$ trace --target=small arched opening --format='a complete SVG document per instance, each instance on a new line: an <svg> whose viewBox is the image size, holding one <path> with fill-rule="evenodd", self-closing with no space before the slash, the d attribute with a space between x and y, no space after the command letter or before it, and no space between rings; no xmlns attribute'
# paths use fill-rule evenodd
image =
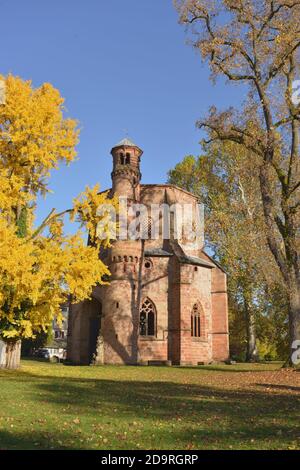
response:
<svg viewBox="0 0 300 470"><path fill-rule="evenodd" d="M89 334L88 360L89 364L93 362L96 358L97 354L98 339L100 334L101 328L101 324L102 306L101 302L96 299L97 298L93 298L89 302L89 330L88 334Z"/></svg>

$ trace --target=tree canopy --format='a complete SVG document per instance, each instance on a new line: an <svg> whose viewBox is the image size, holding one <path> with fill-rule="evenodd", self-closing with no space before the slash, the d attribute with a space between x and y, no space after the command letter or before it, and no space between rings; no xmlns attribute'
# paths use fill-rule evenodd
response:
<svg viewBox="0 0 300 470"><path fill-rule="evenodd" d="M207 131L208 136L206 142L221 142L237 144L245 151L249 151L249 157L256 160L263 213L264 225L268 246L280 271L282 281L285 285L289 307L289 321L291 356L300 337L300 183L299 140L300 106L293 98L294 90L293 83L299 78L300 66L300 2L295 0L177 0L176 4L181 22L187 26L192 35L192 43L210 67L213 79L222 76L235 83L242 83L249 88L248 98L239 109L217 110L216 106L211 107L209 114L198 122L198 127Z"/></svg>
<svg viewBox="0 0 300 470"><path fill-rule="evenodd" d="M107 193L99 193L99 187L87 188L73 203L73 207L59 214L53 209L40 226L36 226L35 221L37 199L40 194L46 195L49 190L49 180L50 172L59 168L60 163L71 163L76 156L76 146L79 136L77 121L65 117L64 100L53 86L47 83L37 88L33 87L31 82L10 75L6 77L0 77L5 84L5 101L0 106L0 336L6 341L16 341L20 339L33 337L38 332L47 330L54 317L60 318L60 305L70 297L75 302L88 298L91 294L93 286L103 283L103 276L109 275L108 269L99 258L99 249L101 244L106 247L110 244L110 223L104 225L105 236L97 239L96 230L98 224L106 214L98 215L97 208L102 204L111 204L116 207L117 203L115 199L109 199ZM87 246L84 232L80 229L73 235L64 234L64 218L68 214L72 221L77 221L89 231L92 243Z"/></svg>

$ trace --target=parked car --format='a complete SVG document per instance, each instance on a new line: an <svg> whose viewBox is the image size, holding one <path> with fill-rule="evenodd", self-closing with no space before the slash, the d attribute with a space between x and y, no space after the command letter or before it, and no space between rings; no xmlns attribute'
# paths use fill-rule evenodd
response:
<svg viewBox="0 0 300 470"><path fill-rule="evenodd" d="M39 348L39 349L35 351L34 356L40 358L45 359L51 362L58 362L63 361L66 357L66 350L63 348L57 348L48 347L44 348Z"/></svg>

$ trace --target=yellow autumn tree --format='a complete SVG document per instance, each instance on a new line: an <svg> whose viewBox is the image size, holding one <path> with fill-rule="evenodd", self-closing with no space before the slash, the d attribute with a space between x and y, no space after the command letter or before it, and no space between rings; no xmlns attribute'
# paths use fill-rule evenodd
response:
<svg viewBox="0 0 300 470"><path fill-rule="evenodd" d="M103 283L103 277L110 274L108 269L99 258L99 246L109 247L112 223L104 210L97 213L100 205L117 207L116 199L109 199L107 193L99 193L99 187L88 188L73 203L73 207L60 214L53 209L40 226L36 228L34 221L38 194L47 194L50 171L58 168L60 163L71 163L76 155L75 147L78 141L79 133L76 121L65 117L64 100L53 86L47 83L35 89L30 82L10 75L0 78L4 84L5 98L0 106L0 367L14 368L18 367L20 358L20 346L22 338L33 338L38 332L46 331L54 318L60 319L60 305L71 296L74 301L80 301L90 296L93 286ZM68 214L72 221L77 220L89 231L92 243L86 246L84 234L80 228L75 235L65 235L64 230L64 218ZM104 220L108 222L100 224L104 232L98 239L96 227Z"/></svg>

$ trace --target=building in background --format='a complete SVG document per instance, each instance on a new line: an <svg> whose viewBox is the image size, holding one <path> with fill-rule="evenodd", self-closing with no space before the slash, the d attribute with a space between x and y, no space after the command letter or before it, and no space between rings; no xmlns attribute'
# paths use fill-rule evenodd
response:
<svg viewBox="0 0 300 470"><path fill-rule="evenodd" d="M62 348L66 348L67 346L68 323L69 311L69 304L65 304L61 306L61 310L63 318L62 323L60 324L54 319L52 323L53 337L52 341L51 342L51 346L56 347Z"/></svg>

